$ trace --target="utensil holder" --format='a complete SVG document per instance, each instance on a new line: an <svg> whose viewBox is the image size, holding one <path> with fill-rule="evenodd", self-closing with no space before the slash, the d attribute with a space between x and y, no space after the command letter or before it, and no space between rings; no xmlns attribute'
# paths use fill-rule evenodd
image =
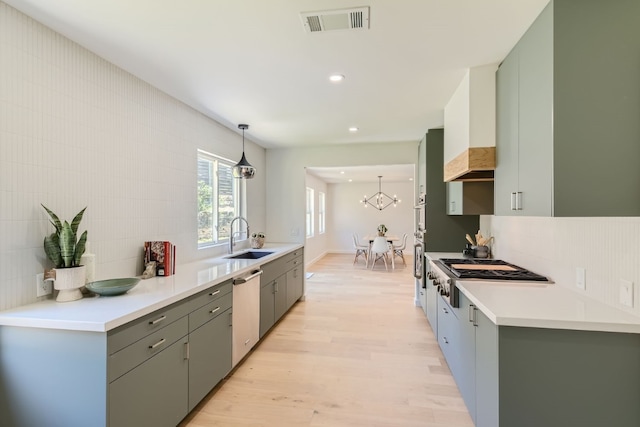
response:
<svg viewBox="0 0 640 427"><path fill-rule="evenodd" d="M476 246L472 247L475 259L476 258L488 258L489 256L489 247L487 246Z"/></svg>

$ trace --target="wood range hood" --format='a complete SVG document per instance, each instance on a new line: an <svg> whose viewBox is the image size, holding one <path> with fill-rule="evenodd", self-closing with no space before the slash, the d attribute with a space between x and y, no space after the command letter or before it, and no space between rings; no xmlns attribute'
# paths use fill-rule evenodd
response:
<svg viewBox="0 0 640 427"><path fill-rule="evenodd" d="M489 147L470 147L450 161L444 166L444 182L459 181L493 181L496 164L495 146Z"/></svg>

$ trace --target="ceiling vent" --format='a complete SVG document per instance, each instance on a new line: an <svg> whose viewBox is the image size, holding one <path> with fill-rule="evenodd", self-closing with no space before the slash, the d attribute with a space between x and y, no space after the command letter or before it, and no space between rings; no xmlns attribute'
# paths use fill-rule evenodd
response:
<svg viewBox="0 0 640 427"><path fill-rule="evenodd" d="M309 33L318 33L337 30L358 30L369 29L369 7L359 7L359 8L331 10L312 12L306 12L300 13L305 31Z"/></svg>

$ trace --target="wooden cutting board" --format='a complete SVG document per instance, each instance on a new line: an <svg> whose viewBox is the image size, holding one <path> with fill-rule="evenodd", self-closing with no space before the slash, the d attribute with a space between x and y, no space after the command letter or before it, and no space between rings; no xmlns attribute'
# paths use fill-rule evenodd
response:
<svg viewBox="0 0 640 427"><path fill-rule="evenodd" d="M452 264L451 267L457 270L482 270L505 271L517 271L517 269L508 265L500 265L466 264Z"/></svg>

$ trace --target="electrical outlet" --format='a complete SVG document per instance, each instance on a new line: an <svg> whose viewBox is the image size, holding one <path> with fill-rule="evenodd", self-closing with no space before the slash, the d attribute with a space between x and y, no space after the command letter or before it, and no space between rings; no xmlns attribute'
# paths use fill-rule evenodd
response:
<svg viewBox="0 0 640 427"><path fill-rule="evenodd" d="M44 281L44 273L40 273L36 275L36 296L39 297L48 295L52 293L52 281Z"/></svg>
<svg viewBox="0 0 640 427"><path fill-rule="evenodd" d="M586 270L583 268L578 267L577 269L576 267L576 285L579 289L586 290Z"/></svg>
<svg viewBox="0 0 640 427"><path fill-rule="evenodd" d="M629 307L633 307L634 287L633 282L624 279L620 279L620 296L619 294L621 304Z"/></svg>

